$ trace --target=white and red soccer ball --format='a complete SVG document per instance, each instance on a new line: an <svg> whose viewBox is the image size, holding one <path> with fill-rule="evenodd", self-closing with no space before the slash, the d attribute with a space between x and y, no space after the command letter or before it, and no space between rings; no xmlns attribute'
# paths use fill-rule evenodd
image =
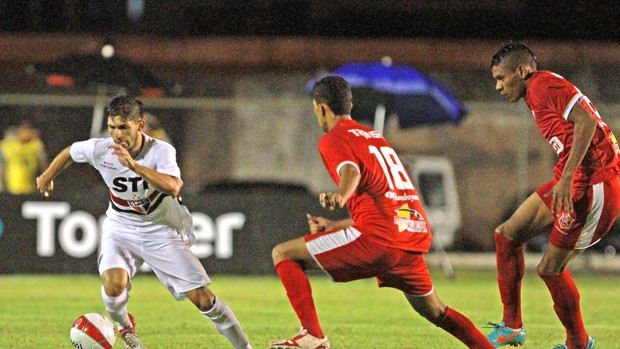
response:
<svg viewBox="0 0 620 349"><path fill-rule="evenodd" d="M116 330L114 325L110 319L100 313L93 313L95 312L82 315L75 320L70 331L70 338L74 349L112 349L116 340Z"/></svg>

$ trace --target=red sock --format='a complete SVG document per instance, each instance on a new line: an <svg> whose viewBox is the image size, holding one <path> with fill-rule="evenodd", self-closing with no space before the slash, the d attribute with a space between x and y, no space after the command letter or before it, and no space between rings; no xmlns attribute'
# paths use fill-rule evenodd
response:
<svg viewBox="0 0 620 349"><path fill-rule="evenodd" d="M525 266L524 263L523 244L515 242L501 235L495 230L494 235L496 246L496 258L498 275L497 277L500 295L503 305L503 321L507 327L514 328L519 328L523 326L521 312L521 283L524 273Z"/></svg>
<svg viewBox="0 0 620 349"><path fill-rule="evenodd" d="M571 349L575 348L580 349L585 348L587 344L588 338L583 322L579 304L580 298L580 294L567 268L562 274L554 275L539 275L546 284L549 290L554 303L554 309L560 320L566 329L567 339L566 343L567 347Z"/></svg>
<svg viewBox="0 0 620 349"><path fill-rule="evenodd" d="M311 286L307 275L301 266L296 262L292 260L285 260L278 263L275 268L287 293L287 296L303 327L313 336L319 338L324 337L318 318L313 300Z"/></svg>
<svg viewBox="0 0 620 349"><path fill-rule="evenodd" d="M450 308L446 307L444 315L437 325L439 327L451 334L470 348L479 349L490 349L494 347L478 329L474 325L468 318L457 311Z"/></svg>

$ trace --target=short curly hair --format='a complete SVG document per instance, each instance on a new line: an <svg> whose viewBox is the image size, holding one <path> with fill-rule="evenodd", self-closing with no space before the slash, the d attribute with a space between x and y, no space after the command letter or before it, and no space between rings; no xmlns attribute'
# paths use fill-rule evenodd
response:
<svg viewBox="0 0 620 349"><path fill-rule="evenodd" d="M120 116L122 120L127 120L138 121L143 119L143 104L140 100L135 97L131 96L118 96L111 101L105 109L104 116L107 117L113 117Z"/></svg>
<svg viewBox="0 0 620 349"><path fill-rule="evenodd" d="M503 47L492 57L491 64L491 68L503 63L510 69L514 70L521 64L527 64L531 65L536 69L538 69L538 61L536 56L530 48L521 42L511 42Z"/></svg>
<svg viewBox="0 0 620 349"><path fill-rule="evenodd" d="M350 86L344 78L335 75L331 75L323 78L316 82L312 91L312 98L318 103L325 103L332 111L336 115L350 115L352 107L352 94Z"/></svg>

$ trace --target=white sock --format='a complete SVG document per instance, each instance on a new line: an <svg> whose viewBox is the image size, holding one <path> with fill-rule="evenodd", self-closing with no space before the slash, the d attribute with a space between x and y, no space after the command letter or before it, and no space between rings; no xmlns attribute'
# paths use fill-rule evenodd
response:
<svg viewBox="0 0 620 349"><path fill-rule="evenodd" d="M203 315L211 320L217 330L228 339L235 349L253 349L245 334L241 328L233 312L226 304L216 297L213 307L209 311L201 312Z"/></svg>
<svg viewBox="0 0 620 349"><path fill-rule="evenodd" d="M115 297L111 297L106 294L103 285L101 291L102 297L107 311L112 319L116 322L123 327L129 325L130 323L126 306L128 299L128 292L126 288L119 296Z"/></svg>

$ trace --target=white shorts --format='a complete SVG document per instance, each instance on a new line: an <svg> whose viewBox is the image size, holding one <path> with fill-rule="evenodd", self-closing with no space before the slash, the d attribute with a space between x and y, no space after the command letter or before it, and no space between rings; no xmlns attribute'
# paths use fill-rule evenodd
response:
<svg viewBox="0 0 620 349"><path fill-rule="evenodd" d="M186 299L185 293L211 283L206 271L198 259L191 251L181 235L171 228L163 225L146 224L142 226L129 226L112 221L106 217L103 226L101 249L98 265L99 273L112 268L122 268L128 272L130 279L135 275L138 269L144 262L148 263L156 275L174 297L178 300Z"/></svg>

